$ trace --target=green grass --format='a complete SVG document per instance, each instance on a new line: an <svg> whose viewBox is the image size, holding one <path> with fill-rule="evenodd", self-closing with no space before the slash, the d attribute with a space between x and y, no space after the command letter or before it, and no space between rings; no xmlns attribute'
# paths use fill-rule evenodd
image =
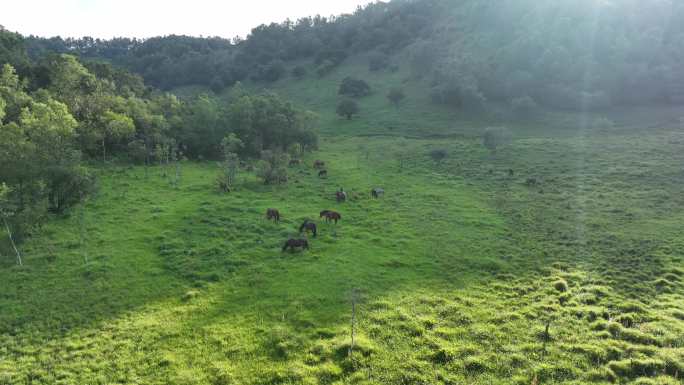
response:
<svg viewBox="0 0 684 385"><path fill-rule="evenodd" d="M425 85L416 80L404 83L410 97L399 111L387 104L384 89L405 81L406 72L368 76L377 92L363 101L363 114L351 123L334 116L337 83L344 76L367 70L362 59L343 65L327 78L277 83L275 89L321 113L323 137L320 150L291 172L287 186L264 186L251 174L242 171L236 192L221 195L212 186L217 170L214 164L184 163L181 185L175 189L158 169L122 168L99 169L101 190L86 203L83 223L77 207L66 217L52 219L41 233L22 245L26 266L14 266L10 255L0 257L0 384L610 384L682 384L684 373L684 170L684 137L662 109L641 110L631 126L611 114L618 127L608 130L582 130L582 116L550 113L527 123L510 124L516 140L493 154L486 151L476 137L483 126L502 123L494 117L475 120L425 104ZM319 222L319 234L307 252L284 253L279 250L306 217ZM359 292L356 337L350 356L351 293ZM317 221L322 209L338 209L343 220L336 225ZM317 158L329 164L329 179L319 179L310 165ZM264 212L274 206L284 216L279 224L266 221ZM448 150L449 157L437 165L427 154L437 148ZM336 204L333 193L341 186L351 195L348 203ZM372 187L384 187L387 196L376 200L369 198ZM411 154L400 166L398 152Z"/></svg>

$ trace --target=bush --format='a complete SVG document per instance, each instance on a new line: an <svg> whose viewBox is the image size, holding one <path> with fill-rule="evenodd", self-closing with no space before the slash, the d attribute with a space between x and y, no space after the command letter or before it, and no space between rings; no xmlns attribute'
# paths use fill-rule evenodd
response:
<svg viewBox="0 0 684 385"><path fill-rule="evenodd" d="M560 280L555 281L553 285L556 290L560 292L565 292L568 290L568 286L567 282L563 279L558 279Z"/></svg>
<svg viewBox="0 0 684 385"><path fill-rule="evenodd" d="M357 98L369 95L371 90L369 85L363 80L357 79L350 77L346 77L340 85L339 89L338 94Z"/></svg>
<svg viewBox="0 0 684 385"><path fill-rule="evenodd" d="M288 174L287 172L290 158L288 154L275 151L266 150L262 152L261 159L258 164L257 172L257 176L263 179L265 184L280 184L288 182Z"/></svg>
<svg viewBox="0 0 684 385"><path fill-rule="evenodd" d="M490 127L485 130L483 137L483 145L487 148L492 151L496 151L500 147L510 143L511 139L511 134L509 130L505 127Z"/></svg>

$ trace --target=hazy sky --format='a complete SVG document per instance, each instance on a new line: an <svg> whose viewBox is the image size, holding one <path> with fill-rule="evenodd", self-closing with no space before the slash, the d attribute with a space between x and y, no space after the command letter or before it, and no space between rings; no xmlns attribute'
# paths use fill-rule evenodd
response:
<svg viewBox="0 0 684 385"><path fill-rule="evenodd" d="M353 12L357 6L371 2L371 0L250 0L235 1L231 0L20 0L14 1L6 0L0 7L0 22L6 29L27 35L77 37L86 35L100 38L123 37L147 37L174 34L232 37L237 35L244 36L254 27L260 24L318 14L326 16Z"/></svg>

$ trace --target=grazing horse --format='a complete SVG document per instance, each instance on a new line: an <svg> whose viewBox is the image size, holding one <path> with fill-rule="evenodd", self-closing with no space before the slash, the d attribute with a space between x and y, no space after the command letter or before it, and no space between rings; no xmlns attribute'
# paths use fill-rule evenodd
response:
<svg viewBox="0 0 684 385"><path fill-rule="evenodd" d="M305 239L288 239L282 249L283 253L284 252L289 248L294 252L295 248L300 247L303 249L309 249L309 245L307 240Z"/></svg>
<svg viewBox="0 0 684 385"><path fill-rule="evenodd" d="M384 195L384 189L380 188L373 188L371 192L372 197L375 198L379 198L379 197Z"/></svg>
<svg viewBox="0 0 684 385"><path fill-rule="evenodd" d="M313 167L317 169L320 169L324 167L325 166L325 162L320 160L316 160L313 164Z"/></svg>
<svg viewBox="0 0 684 385"><path fill-rule="evenodd" d="M327 170L321 170L320 172L319 170L318 177L321 178L327 178L328 174Z"/></svg>
<svg viewBox="0 0 684 385"><path fill-rule="evenodd" d="M273 219L276 223L279 222L280 218L280 214L278 210L276 209L268 208L266 214L267 220L269 220Z"/></svg>
<svg viewBox="0 0 684 385"><path fill-rule="evenodd" d="M338 213L334 211L329 210L325 210L321 212L321 217L325 217L326 218L326 222L334 221L336 225L338 220L341 220L341 214Z"/></svg>
<svg viewBox="0 0 684 385"><path fill-rule="evenodd" d="M336 192L336 199L338 203L341 202L345 202L347 198L347 193L341 190Z"/></svg>
<svg viewBox="0 0 684 385"><path fill-rule="evenodd" d="M300 233L305 232L311 231L312 232L314 237L318 236L317 235L317 228L315 223L310 222L307 220L300 226L299 231Z"/></svg>
<svg viewBox="0 0 684 385"><path fill-rule="evenodd" d="M289 161L289 166L294 166L299 165L301 164L301 160L297 159L293 159Z"/></svg>

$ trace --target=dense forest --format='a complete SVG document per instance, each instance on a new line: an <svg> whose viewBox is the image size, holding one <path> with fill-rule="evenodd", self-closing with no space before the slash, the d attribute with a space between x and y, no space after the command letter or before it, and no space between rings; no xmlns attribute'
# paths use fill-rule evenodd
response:
<svg viewBox="0 0 684 385"><path fill-rule="evenodd" d="M27 53L25 39L15 33L0 29L0 61L3 65L0 74L0 180L3 186L0 209L12 242L19 242L36 227L43 223L47 213L62 213L68 208L86 198L97 186L94 176L85 165L89 163L114 161L134 164L177 163L185 159L226 160L226 143L240 143L229 153L236 161L261 158L263 152L284 152L297 145L299 152L314 149L317 143L315 114L301 110L272 93L251 94L237 87L227 100L204 95L182 100L171 94L159 92L145 85L141 77L102 61L90 61L65 53L51 52L32 59Z"/></svg>
<svg viewBox="0 0 684 385"><path fill-rule="evenodd" d="M456 107L480 107L487 102L504 102L523 112L542 106L567 109L602 109L617 105L681 102L684 98L682 45L684 28L677 22L684 14L684 6L672 1L646 2L627 0L619 2L586 0L496 2L484 0L455 1L451 0L379 2L362 7L352 14L327 18L319 16L258 26L245 39L199 38L184 36L167 36L143 40L122 38L109 40L29 37L26 42L29 55L35 59L52 52L71 53L81 57L108 61L141 75L148 84L167 90L186 85L201 85L219 91L239 81L272 82L290 75L288 69L299 63L312 63L317 74L324 76L348 57L363 52L371 52L370 67L379 71L409 65L415 74L433 85L432 101Z"/></svg>

